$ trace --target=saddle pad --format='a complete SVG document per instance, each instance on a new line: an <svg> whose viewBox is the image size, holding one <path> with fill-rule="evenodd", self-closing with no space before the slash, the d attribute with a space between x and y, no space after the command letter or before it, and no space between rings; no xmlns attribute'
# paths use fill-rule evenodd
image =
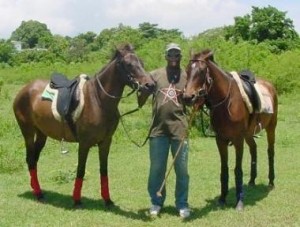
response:
<svg viewBox="0 0 300 227"><path fill-rule="evenodd" d="M230 73L233 77L235 81L236 81L240 91L242 97L244 102L245 102L246 105L249 112L250 113L254 112L253 111L253 107L250 100L243 87L242 82L240 78L240 77L237 72L233 71L234 72L230 72Z"/></svg>
<svg viewBox="0 0 300 227"><path fill-rule="evenodd" d="M61 122L62 120L62 118L58 112L56 106L57 108L57 104L58 90L50 87L50 84L47 84L42 94L42 98L47 100L52 101L51 108L53 115L56 120ZM76 122L76 121L79 117L82 111L84 104L84 100L83 87L87 79L87 75L83 74L82 74L78 77L80 77L80 81L78 87L76 91L76 95L79 96L79 103L75 110L73 111L72 116L73 121Z"/></svg>
<svg viewBox="0 0 300 227"><path fill-rule="evenodd" d="M261 107L259 111L259 113L266 113L273 114L274 112L272 101L272 99L269 92L264 86L257 83L255 83L254 86L257 93L261 102Z"/></svg>
<svg viewBox="0 0 300 227"><path fill-rule="evenodd" d="M256 112L259 113L267 113L271 114L274 113L271 96L270 95L268 91L264 86L259 84L260 83L254 83L255 92L257 93L260 100L260 110ZM242 85L242 82L237 72L231 72L231 73L233 77L236 81L237 83L243 99L249 111L249 113L252 113L253 112L253 108L248 96L247 95Z"/></svg>

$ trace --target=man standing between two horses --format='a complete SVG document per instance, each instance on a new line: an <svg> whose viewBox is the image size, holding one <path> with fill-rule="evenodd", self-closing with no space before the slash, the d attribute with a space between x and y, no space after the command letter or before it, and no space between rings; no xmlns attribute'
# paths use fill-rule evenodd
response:
<svg viewBox="0 0 300 227"><path fill-rule="evenodd" d="M165 58L167 62L167 66L155 70L150 73L156 85L153 95L152 105L153 123L150 131L149 142L150 168L148 183L148 190L151 200L150 215L157 216L160 212L166 198L166 189L164 183L167 166L169 150L170 150L174 159L175 156L174 167L176 175L175 202L176 207L181 218L186 218L190 216L190 210L188 204L189 176L188 173L188 142L187 138L188 132L188 125L183 103L181 97L187 78L185 70L182 70L180 66L181 58L181 48L176 43L171 43L167 45L165 52ZM139 105L142 106L146 101L150 94L140 94L139 99Z"/></svg>

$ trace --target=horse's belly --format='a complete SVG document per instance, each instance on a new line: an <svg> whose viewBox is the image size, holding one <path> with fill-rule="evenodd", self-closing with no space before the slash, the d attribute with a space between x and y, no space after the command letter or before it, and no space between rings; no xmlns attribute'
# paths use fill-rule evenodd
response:
<svg viewBox="0 0 300 227"><path fill-rule="evenodd" d="M55 119L51 109L51 102L49 101L41 100L33 106L33 119L37 128L45 135L57 140L61 140L63 139L70 142L75 141L73 136L68 127L66 123L61 122Z"/></svg>

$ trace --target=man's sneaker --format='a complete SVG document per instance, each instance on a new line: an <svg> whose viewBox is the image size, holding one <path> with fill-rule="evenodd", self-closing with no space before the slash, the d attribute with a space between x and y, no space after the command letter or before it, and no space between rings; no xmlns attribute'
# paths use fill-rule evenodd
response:
<svg viewBox="0 0 300 227"><path fill-rule="evenodd" d="M190 209L188 208L183 208L179 210L179 213L180 217L184 218L188 218L190 215Z"/></svg>
<svg viewBox="0 0 300 227"><path fill-rule="evenodd" d="M157 205L152 205L149 211L150 213L150 215L155 216L157 216L159 213L161 209L161 206Z"/></svg>

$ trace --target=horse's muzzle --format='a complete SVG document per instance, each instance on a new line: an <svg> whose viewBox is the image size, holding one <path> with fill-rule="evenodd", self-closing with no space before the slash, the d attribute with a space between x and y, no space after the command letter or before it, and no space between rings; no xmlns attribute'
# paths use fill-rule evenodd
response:
<svg viewBox="0 0 300 227"><path fill-rule="evenodd" d="M142 86L140 87L140 91L145 91L149 93L153 93L155 90L155 83L151 82L150 83L146 83Z"/></svg>
<svg viewBox="0 0 300 227"><path fill-rule="evenodd" d="M193 95L195 94L189 95L183 94L183 99L184 103L188 106L192 106L194 103L196 99L196 95Z"/></svg>

